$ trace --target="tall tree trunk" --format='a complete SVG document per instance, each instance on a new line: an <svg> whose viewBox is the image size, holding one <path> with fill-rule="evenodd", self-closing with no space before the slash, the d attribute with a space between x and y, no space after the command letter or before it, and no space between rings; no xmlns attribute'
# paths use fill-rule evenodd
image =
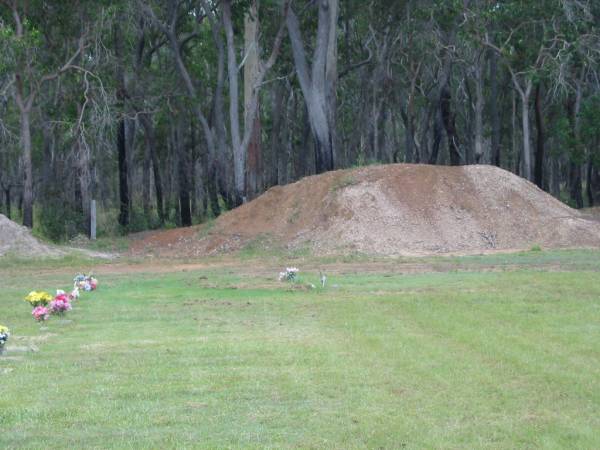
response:
<svg viewBox="0 0 600 450"><path fill-rule="evenodd" d="M230 101L229 110L230 127L233 152L233 158L235 194L235 200L236 206L246 201L246 186L245 177L246 155L241 145L242 141L240 134L239 103L238 71L231 13L231 0L224 0L223 5L223 19L225 26L225 32L227 44L227 62L229 85L229 97Z"/></svg>
<svg viewBox="0 0 600 450"><path fill-rule="evenodd" d="M197 162L198 158L197 151L194 121L191 119L189 128L190 134L190 146L189 153L190 161L189 172L188 170L189 175L191 202L191 213L193 217L198 215L197 180Z"/></svg>
<svg viewBox="0 0 600 450"><path fill-rule="evenodd" d="M577 208L583 208L584 204L583 200L582 183L582 173L581 166L576 163L571 161L569 164L569 175L570 195L572 200L574 201Z"/></svg>
<svg viewBox="0 0 600 450"><path fill-rule="evenodd" d="M144 216L148 222L151 219L150 206L151 174L151 151L149 143L145 134L144 137L144 148L142 170L142 204Z"/></svg>
<svg viewBox="0 0 600 450"><path fill-rule="evenodd" d="M434 120L433 137L432 150L429 159L429 164L437 164L439 155L439 151L443 138L443 134L444 126L441 111L441 106L438 105L435 109L434 116Z"/></svg>
<svg viewBox="0 0 600 450"><path fill-rule="evenodd" d="M428 163L431 157L432 147L432 135L430 132L432 121L436 112L439 108L439 102L433 104L430 103L429 106L423 109L419 123L423 124L420 133L420 138L418 144L415 142L416 151L415 152L416 157L414 162L421 163Z"/></svg>
<svg viewBox="0 0 600 450"><path fill-rule="evenodd" d="M218 217L221 213L221 209L219 203L218 193L217 172L215 164L210 164L209 167L208 174L206 182L207 183L206 188L208 194L211 210L214 218Z"/></svg>
<svg viewBox="0 0 600 450"><path fill-rule="evenodd" d="M160 165L156 151L153 145L151 153L152 163L155 191L157 206L157 212L159 220L160 226L164 225L165 221L165 215L163 203L163 187L162 180L160 172Z"/></svg>
<svg viewBox="0 0 600 450"><path fill-rule="evenodd" d="M7 185L4 189L5 204L5 208L6 218L11 219L12 212L11 209L11 186Z"/></svg>
<svg viewBox="0 0 600 450"><path fill-rule="evenodd" d="M260 132L256 128L255 118L258 116L259 96L258 90L266 73L273 65L279 53L285 30L285 20L280 21L280 26L275 39L270 56L266 61L258 64L259 68L255 73L255 77L249 77L248 104L246 109L247 113L242 135L240 131L238 96L238 75L231 9L232 0L222 0L222 15L227 45L227 52L229 83L230 113L230 127L234 161L235 205L246 201L246 169L248 148L254 136L255 141L260 138ZM283 8L284 16L288 14L288 2L286 1ZM258 157L252 162L259 162Z"/></svg>
<svg viewBox="0 0 600 450"><path fill-rule="evenodd" d="M413 163L415 158L414 157L415 153L414 124L414 118L412 114L411 101L408 99L407 104L406 112L400 107L400 113L404 124L405 130L405 163Z"/></svg>
<svg viewBox="0 0 600 450"><path fill-rule="evenodd" d="M78 128L75 131L75 138L73 146L73 152L76 160L75 169L78 175L80 202L79 206L83 216L83 225L84 231L88 237L91 237L90 207L91 205L91 172L90 174L91 159L89 149L83 140L82 130ZM82 117L84 107L80 104L76 104L78 117Z"/></svg>
<svg viewBox="0 0 600 450"><path fill-rule="evenodd" d="M511 110L511 126L512 148L512 156L514 165L513 172L517 174L521 173L520 166L520 152L518 144L517 125L517 94L513 89L512 93Z"/></svg>
<svg viewBox="0 0 600 450"><path fill-rule="evenodd" d="M134 193L137 187L134 177L135 173L135 149L136 127L136 121L128 116L125 120L125 129L127 156L128 184L130 191L129 202L130 200L130 213L133 209L133 202L135 198L135 194Z"/></svg>
<svg viewBox="0 0 600 450"><path fill-rule="evenodd" d="M216 165L217 154L215 141L215 137L207 119L203 112L200 104L196 87L184 62L181 50L181 45L177 38L176 31L173 27L176 24L176 14L171 28L165 28L164 25L162 31L166 35L175 59L175 63L177 70L183 81L189 96L194 103L193 110L202 127L211 165ZM217 86L215 93L215 112L214 116L217 141L219 148L221 157L225 158L224 130L225 132L224 120L222 116L222 98L223 76L223 48L222 41L215 22L212 23L213 36L218 49L218 63ZM207 4L203 2L206 11L211 11ZM175 9L175 15L178 9Z"/></svg>
<svg viewBox="0 0 600 450"><path fill-rule="evenodd" d="M311 130L308 111L307 110L306 105L302 105L298 104L301 110L301 137L299 141L300 146L294 145L293 149L294 159L294 180L297 180L310 174L311 174L308 165L309 154L307 150L310 150L310 145L314 145L314 140L309 142L311 134ZM296 115L298 109L296 107ZM291 141L295 141L293 137Z"/></svg>
<svg viewBox="0 0 600 450"><path fill-rule="evenodd" d="M165 219L163 201L163 187L162 178L160 172L160 164L156 150L156 138L154 128L151 117L146 114L139 114L140 122L144 131L145 144L147 149L152 166L157 207L157 212L160 225L164 225Z"/></svg>
<svg viewBox="0 0 600 450"><path fill-rule="evenodd" d="M271 150L272 158L274 162L274 175L271 184L283 185L287 183L287 167L288 163L287 156L287 150L281 135L282 125L284 118L284 104L285 100L283 83L279 82L273 87L271 94L271 108L272 118L271 141Z"/></svg>
<svg viewBox="0 0 600 450"><path fill-rule="evenodd" d="M31 112L36 93L34 87L34 83L29 83L29 93L25 87L27 76L31 74L31 67L27 58L31 56L27 50L27 46L25 46L25 60L17 61L17 69L14 74L15 86L15 100L19 110L20 118L20 141L22 153L22 160L24 180L22 195L23 225L29 228L33 228L33 179L32 156L31 129ZM16 39L22 41L24 34L23 20L19 12L18 6L20 2L14 1L11 6L15 25L14 30Z"/></svg>
<svg viewBox="0 0 600 450"><path fill-rule="evenodd" d="M24 176L23 193L23 225L29 228L33 228L33 184L32 161L31 135L30 122L30 109L26 107L20 109L21 133L22 160Z"/></svg>
<svg viewBox="0 0 600 450"><path fill-rule="evenodd" d="M327 63L334 64L334 61L328 61L328 56L335 54L335 49L330 48L337 41L329 36L337 31L332 29L332 12L337 13L337 0L318 0L318 21L316 41L310 75L298 19L290 7L287 19L287 25L291 42L295 68L307 108L309 121L315 147L315 170L317 174L334 169L334 137L330 121L332 120L331 103L334 96L332 92L332 83L328 83L328 75L334 70L328 71Z"/></svg>
<svg viewBox="0 0 600 450"><path fill-rule="evenodd" d="M76 144L79 151L77 153L80 155L78 160L79 182L79 186L81 194L81 210L83 214L83 225L87 236L91 237L90 219L91 219L90 213L91 199L91 187L90 164L90 160L87 149L80 142Z"/></svg>
<svg viewBox="0 0 600 450"><path fill-rule="evenodd" d="M567 108L569 114L570 130L572 144L571 153L569 161L569 182L570 198L574 201L577 208L582 208L584 205L582 187L582 173L581 166L584 159L580 138L579 121L579 115L581 106L582 94L581 84L578 82L575 97L569 96Z"/></svg>
<svg viewBox="0 0 600 450"><path fill-rule="evenodd" d="M526 95L522 95L521 100L522 112L523 144L522 155L523 177L531 181L531 145L530 130L529 107L529 94Z"/></svg>
<svg viewBox="0 0 600 450"><path fill-rule="evenodd" d="M129 174L127 148L126 123L126 118L122 116L118 119L117 130L117 147L118 161L119 183L119 206L120 210L118 223L123 227L128 227L130 220L130 207L129 184L128 185ZM115 23L114 28L115 53L117 60L116 68L117 88L116 96L121 108L125 109L126 90L123 49L123 38L120 26L122 19L120 14Z"/></svg>
<svg viewBox="0 0 600 450"><path fill-rule="evenodd" d="M394 143L394 139L395 135L394 130L394 118L393 120L394 110L392 104L386 104L384 112L384 124L383 128L384 132L383 147L383 156L382 161L385 163L390 163L393 161Z"/></svg>
<svg viewBox="0 0 600 450"><path fill-rule="evenodd" d="M251 200L254 198L261 192L263 183L262 177L263 163L263 159L261 137L261 123L259 115L257 114L254 120L254 124L252 136L249 142L246 161L246 188L245 190L247 199Z"/></svg>
<svg viewBox="0 0 600 450"><path fill-rule="evenodd" d="M327 118L329 124L331 145L332 161L331 163L334 168L340 165L341 158L338 154L337 114L337 93L338 71L337 65L338 57L338 46L337 42L338 36L337 29L337 25L339 14L339 0L328 0L329 12L329 34L327 44L327 50L325 68L325 90Z"/></svg>
<svg viewBox="0 0 600 450"><path fill-rule="evenodd" d="M244 21L244 36L246 59L244 66L244 94L245 124L249 121L254 120L249 144L248 145L246 171L246 193L249 199L253 199L258 194L262 188L262 159L261 134L260 105L256 105L258 112L253 115L252 104L255 84L258 76L259 68L259 30L258 7L258 0L252 0L249 11L246 14Z"/></svg>
<svg viewBox="0 0 600 450"><path fill-rule="evenodd" d="M542 112L542 105L541 82L538 82L536 86L535 95L535 113L537 133L534 179L535 184L541 189L543 189L543 182L544 176L543 171L545 159L545 143L544 124Z"/></svg>
<svg viewBox="0 0 600 450"><path fill-rule="evenodd" d="M593 191L593 165L590 157L587 164L586 182L586 194L588 199L588 203L589 207L594 207L595 201Z"/></svg>
<svg viewBox="0 0 600 450"><path fill-rule="evenodd" d="M189 186L189 156L185 140L183 121L183 113L181 118L176 118L176 122L173 135L174 138L173 143L174 148L177 153L177 166L178 174L177 176L178 202L180 218L180 224L183 226L191 226L192 222Z"/></svg>
<svg viewBox="0 0 600 450"><path fill-rule="evenodd" d="M456 129L455 120L455 114L452 110L450 89L446 86L442 91L441 102L441 112L442 118L448 139L448 147L451 165L461 165L461 159L460 146Z"/></svg>
<svg viewBox="0 0 600 450"><path fill-rule="evenodd" d="M589 163L588 188L588 195L590 202L590 206L594 206L599 204L600 200L600 172L596 166L590 161Z"/></svg>
<svg viewBox="0 0 600 450"><path fill-rule="evenodd" d="M119 224L123 227L127 227L129 224L130 215L129 208L130 203L129 194L128 178L127 155L126 143L125 122L124 118L120 118L118 123L117 138L118 167L119 177L119 193L120 205Z"/></svg>
<svg viewBox="0 0 600 450"><path fill-rule="evenodd" d="M551 175L550 184L550 193L556 198L560 198L560 163L556 157L551 157L550 160Z"/></svg>
<svg viewBox="0 0 600 450"><path fill-rule="evenodd" d="M501 147L501 120L498 107L498 97L499 93L498 86L498 55L495 50L491 50L489 54L490 68L490 94L489 99L491 127L491 164L500 167Z"/></svg>
<svg viewBox="0 0 600 450"><path fill-rule="evenodd" d="M533 86L533 81L529 79L525 81L525 85L522 87L516 74L511 69L511 74L514 86L521 98L521 117L522 121L523 141L521 160L522 164L522 176L528 180L532 181L531 146L529 107L529 101Z"/></svg>
<svg viewBox="0 0 600 450"><path fill-rule="evenodd" d="M474 153L474 163L489 163L488 153L484 151L484 69L484 58L481 54L476 62L475 73L475 108Z"/></svg>

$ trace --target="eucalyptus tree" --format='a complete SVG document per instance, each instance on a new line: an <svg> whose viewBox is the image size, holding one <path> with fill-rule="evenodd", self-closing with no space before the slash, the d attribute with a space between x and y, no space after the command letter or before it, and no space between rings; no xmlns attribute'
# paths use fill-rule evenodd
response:
<svg viewBox="0 0 600 450"><path fill-rule="evenodd" d="M14 85L13 94L20 118L20 140L24 178L23 187L23 224L29 228L33 227L33 204L34 200L32 156L31 116L38 98L47 84L75 67L74 63L85 49L85 33L66 41L67 45L52 49L56 52L44 52L44 42L41 30L50 26L50 22L53 18L43 2L24 3L17 0L2 0L0 14L2 18L0 25L0 43L3 56L0 75L10 74Z"/></svg>
<svg viewBox="0 0 600 450"><path fill-rule="evenodd" d="M281 23L274 41L270 55L267 60L263 61L258 57L257 63L258 67L252 80L248 80L250 92L247 93L246 111L243 132L240 131L239 108L239 97L238 68L233 28L231 0L224 0L222 6L222 17L227 43L227 64L228 68L230 105L229 107L231 140L233 149L236 198L238 204L246 201L246 165L248 148L255 131L255 119L258 113L258 103L259 89L268 71L274 64L279 54L285 30L285 20L288 13L288 1L283 2Z"/></svg>
<svg viewBox="0 0 600 450"><path fill-rule="evenodd" d="M316 0L315 5L318 17L317 28L313 46L312 60L309 64L305 44L300 25L300 21L292 6L287 15L287 27L289 34L297 77L302 91L308 114L315 147L315 169L317 173L333 170L336 164L336 88L338 75L337 66L337 21L339 10L338 0Z"/></svg>
<svg viewBox="0 0 600 450"><path fill-rule="evenodd" d="M556 17L561 13L557 2L550 0L544 0L530 4L515 0L495 4L493 11L493 18L502 24L495 31L494 35L486 35L486 44L501 54L504 62L510 74L514 88L518 94L521 102L522 142L521 164L520 171L524 178L533 180L533 165L532 161L530 107L531 98L535 85L539 83L542 75L549 62L555 58L558 51L561 40L554 25Z"/></svg>

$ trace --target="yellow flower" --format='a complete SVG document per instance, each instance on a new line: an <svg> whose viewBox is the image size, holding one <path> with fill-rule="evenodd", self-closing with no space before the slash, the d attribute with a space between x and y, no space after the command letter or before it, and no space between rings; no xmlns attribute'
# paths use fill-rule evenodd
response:
<svg viewBox="0 0 600 450"><path fill-rule="evenodd" d="M25 297L25 301L26 301L33 305L45 305L51 301L53 297L49 293L42 291L32 291Z"/></svg>

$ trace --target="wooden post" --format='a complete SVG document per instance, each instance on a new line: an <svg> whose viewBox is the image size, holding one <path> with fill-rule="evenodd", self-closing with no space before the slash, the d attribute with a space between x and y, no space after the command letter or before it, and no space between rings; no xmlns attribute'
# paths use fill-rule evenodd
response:
<svg viewBox="0 0 600 450"><path fill-rule="evenodd" d="M95 200L91 200L90 211L90 239L92 240L96 240L96 202Z"/></svg>

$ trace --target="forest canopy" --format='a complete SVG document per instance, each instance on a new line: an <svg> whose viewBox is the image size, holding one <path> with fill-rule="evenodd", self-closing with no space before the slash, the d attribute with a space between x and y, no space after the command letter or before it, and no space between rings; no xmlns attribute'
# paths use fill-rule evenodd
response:
<svg viewBox="0 0 600 450"><path fill-rule="evenodd" d="M274 185L283 185L312 174L371 163L490 164L510 170L577 208L600 203L600 2L589 0L143 0L0 0L0 212L57 241L88 233L91 199L99 202L101 233L118 233L167 226L185 226L205 220L252 199Z"/></svg>

